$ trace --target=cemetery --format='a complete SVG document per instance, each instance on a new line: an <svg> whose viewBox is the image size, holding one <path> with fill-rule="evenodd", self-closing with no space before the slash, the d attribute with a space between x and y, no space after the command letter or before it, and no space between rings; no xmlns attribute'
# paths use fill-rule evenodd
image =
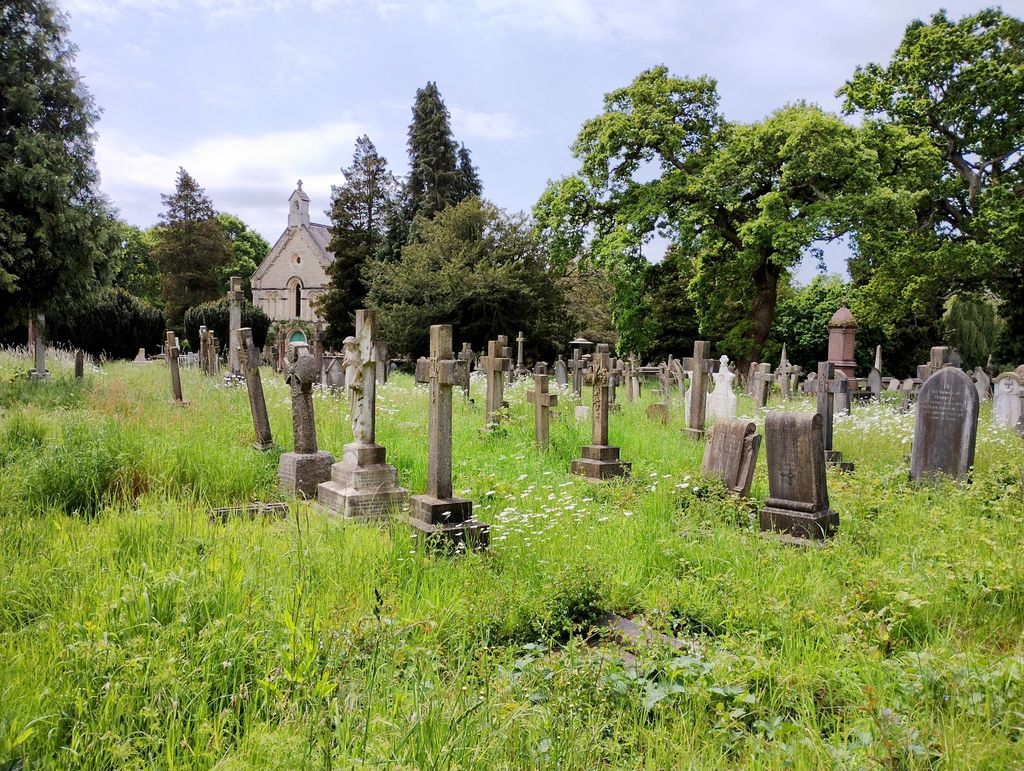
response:
<svg viewBox="0 0 1024 771"><path fill-rule="evenodd" d="M693 4L505 3L341 5L331 2L9 0L0 22L0 770L73 769L1024 769L1024 101L1024 20L962 0L922 18L882 0L801 8L725 0L695 26Z"/></svg>

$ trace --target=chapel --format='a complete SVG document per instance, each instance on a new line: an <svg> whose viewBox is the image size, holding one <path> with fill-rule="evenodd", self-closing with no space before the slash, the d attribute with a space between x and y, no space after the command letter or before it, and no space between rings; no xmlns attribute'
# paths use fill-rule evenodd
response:
<svg viewBox="0 0 1024 771"><path fill-rule="evenodd" d="M324 292L329 280L326 272L335 257L328 249L330 234L328 225L311 222L309 210L310 198L302 189L302 181L298 180L296 188L288 199L289 207L287 227L283 232L251 278L253 304L261 309L274 321L297 321L316 322L324 320L312 308L312 302ZM297 328L294 335L289 333L289 340L304 337Z"/></svg>

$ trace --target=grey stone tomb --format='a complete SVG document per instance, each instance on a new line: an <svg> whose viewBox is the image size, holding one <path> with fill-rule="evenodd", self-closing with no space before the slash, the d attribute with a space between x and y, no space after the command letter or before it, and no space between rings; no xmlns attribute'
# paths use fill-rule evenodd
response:
<svg viewBox="0 0 1024 771"><path fill-rule="evenodd" d="M702 472L705 477L721 481L731 493L744 497L748 495L761 442L761 436L756 434L756 425L752 422L730 418L717 419L708 432L708 441L704 450L702 465Z"/></svg>
<svg viewBox="0 0 1024 771"><path fill-rule="evenodd" d="M247 390L254 426L256 440L253 448L263 451L270 449L273 445L271 430L260 371L260 353L254 342L251 328L240 328L237 334L239 346L240 365L246 381Z"/></svg>
<svg viewBox="0 0 1024 771"><path fill-rule="evenodd" d="M383 519L406 502L409 493L397 485L397 469L386 462L386 449L375 441L375 417L377 374L376 356L380 351L376 338L376 319L373 311L361 309L356 311L355 336L347 337L343 344L350 417L354 441L344 446L342 460L330 467L330 480L319 484L317 493L320 504L332 513L351 519Z"/></svg>
<svg viewBox="0 0 1024 771"><path fill-rule="evenodd" d="M910 478L916 482L944 474L957 480L965 479L974 461L979 405L978 394L970 377L957 368L948 366L935 371L923 385L918 396L911 456Z"/></svg>
<svg viewBox="0 0 1024 771"><path fill-rule="evenodd" d="M823 420L819 413L773 413L767 415L765 422L765 434L769 483L769 494L760 513L761 531L782 533L799 539L822 540L834 533L839 525L838 514L830 509L826 477Z"/></svg>
<svg viewBox="0 0 1024 771"><path fill-rule="evenodd" d="M619 461L619 448L608 444L609 387L608 380L611 374L609 354L604 351L599 351L593 356L594 372L592 411L592 443L582 447L582 458L571 461L571 473L583 476L587 481L597 482L620 476L628 475L631 464Z"/></svg>
<svg viewBox="0 0 1024 771"><path fill-rule="evenodd" d="M316 498L318 485L329 477L333 457L330 453L318 451L313 402L312 389L320 374L316 360L305 343L291 343L289 349L287 382L291 390L294 443L294 450L281 455L278 468L279 484L283 490L307 498Z"/></svg>
<svg viewBox="0 0 1024 771"><path fill-rule="evenodd" d="M433 325L430 329L430 363L429 382L430 386L428 434L428 471L426 493L411 497L409 523L417 535L423 535L431 546L451 546L478 549L486 548L489 541L489 526L472 519L472 501L453 497L452 478L452 387L460 382L459 369L466 364L456 359L452 350L452 327L448 325Z"/></svg>

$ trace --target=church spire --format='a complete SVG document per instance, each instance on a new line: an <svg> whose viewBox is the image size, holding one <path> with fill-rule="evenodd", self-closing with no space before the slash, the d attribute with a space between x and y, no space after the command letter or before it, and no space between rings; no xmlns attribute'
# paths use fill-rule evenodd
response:
<svg viewBox="0 0 1024 771"><path fill-rule="evenodd" d="M310 225L309 204L310 200L308 196L302 189L302 179L298 180L296 189L291 195L289 199L289 209L288 226L291 227L299 225L304 225L308 227Z"/></svg>

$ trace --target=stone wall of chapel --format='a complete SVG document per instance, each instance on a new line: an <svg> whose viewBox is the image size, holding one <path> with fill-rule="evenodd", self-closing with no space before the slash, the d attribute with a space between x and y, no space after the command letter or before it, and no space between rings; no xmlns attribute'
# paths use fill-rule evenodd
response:
<svg viewBox="0 0 1024 771"><path fill-rule="evenodd" d="M294 297L290 288L296 279L301 280L302 313L300 318L310 321L323 320L310 308L310 301L322 292L328 280L319 258L320 250L305 228L296 228L289 236L261 279L253 283L253 302L275 320L286 320L295 318L294 309Z"/></svg>

